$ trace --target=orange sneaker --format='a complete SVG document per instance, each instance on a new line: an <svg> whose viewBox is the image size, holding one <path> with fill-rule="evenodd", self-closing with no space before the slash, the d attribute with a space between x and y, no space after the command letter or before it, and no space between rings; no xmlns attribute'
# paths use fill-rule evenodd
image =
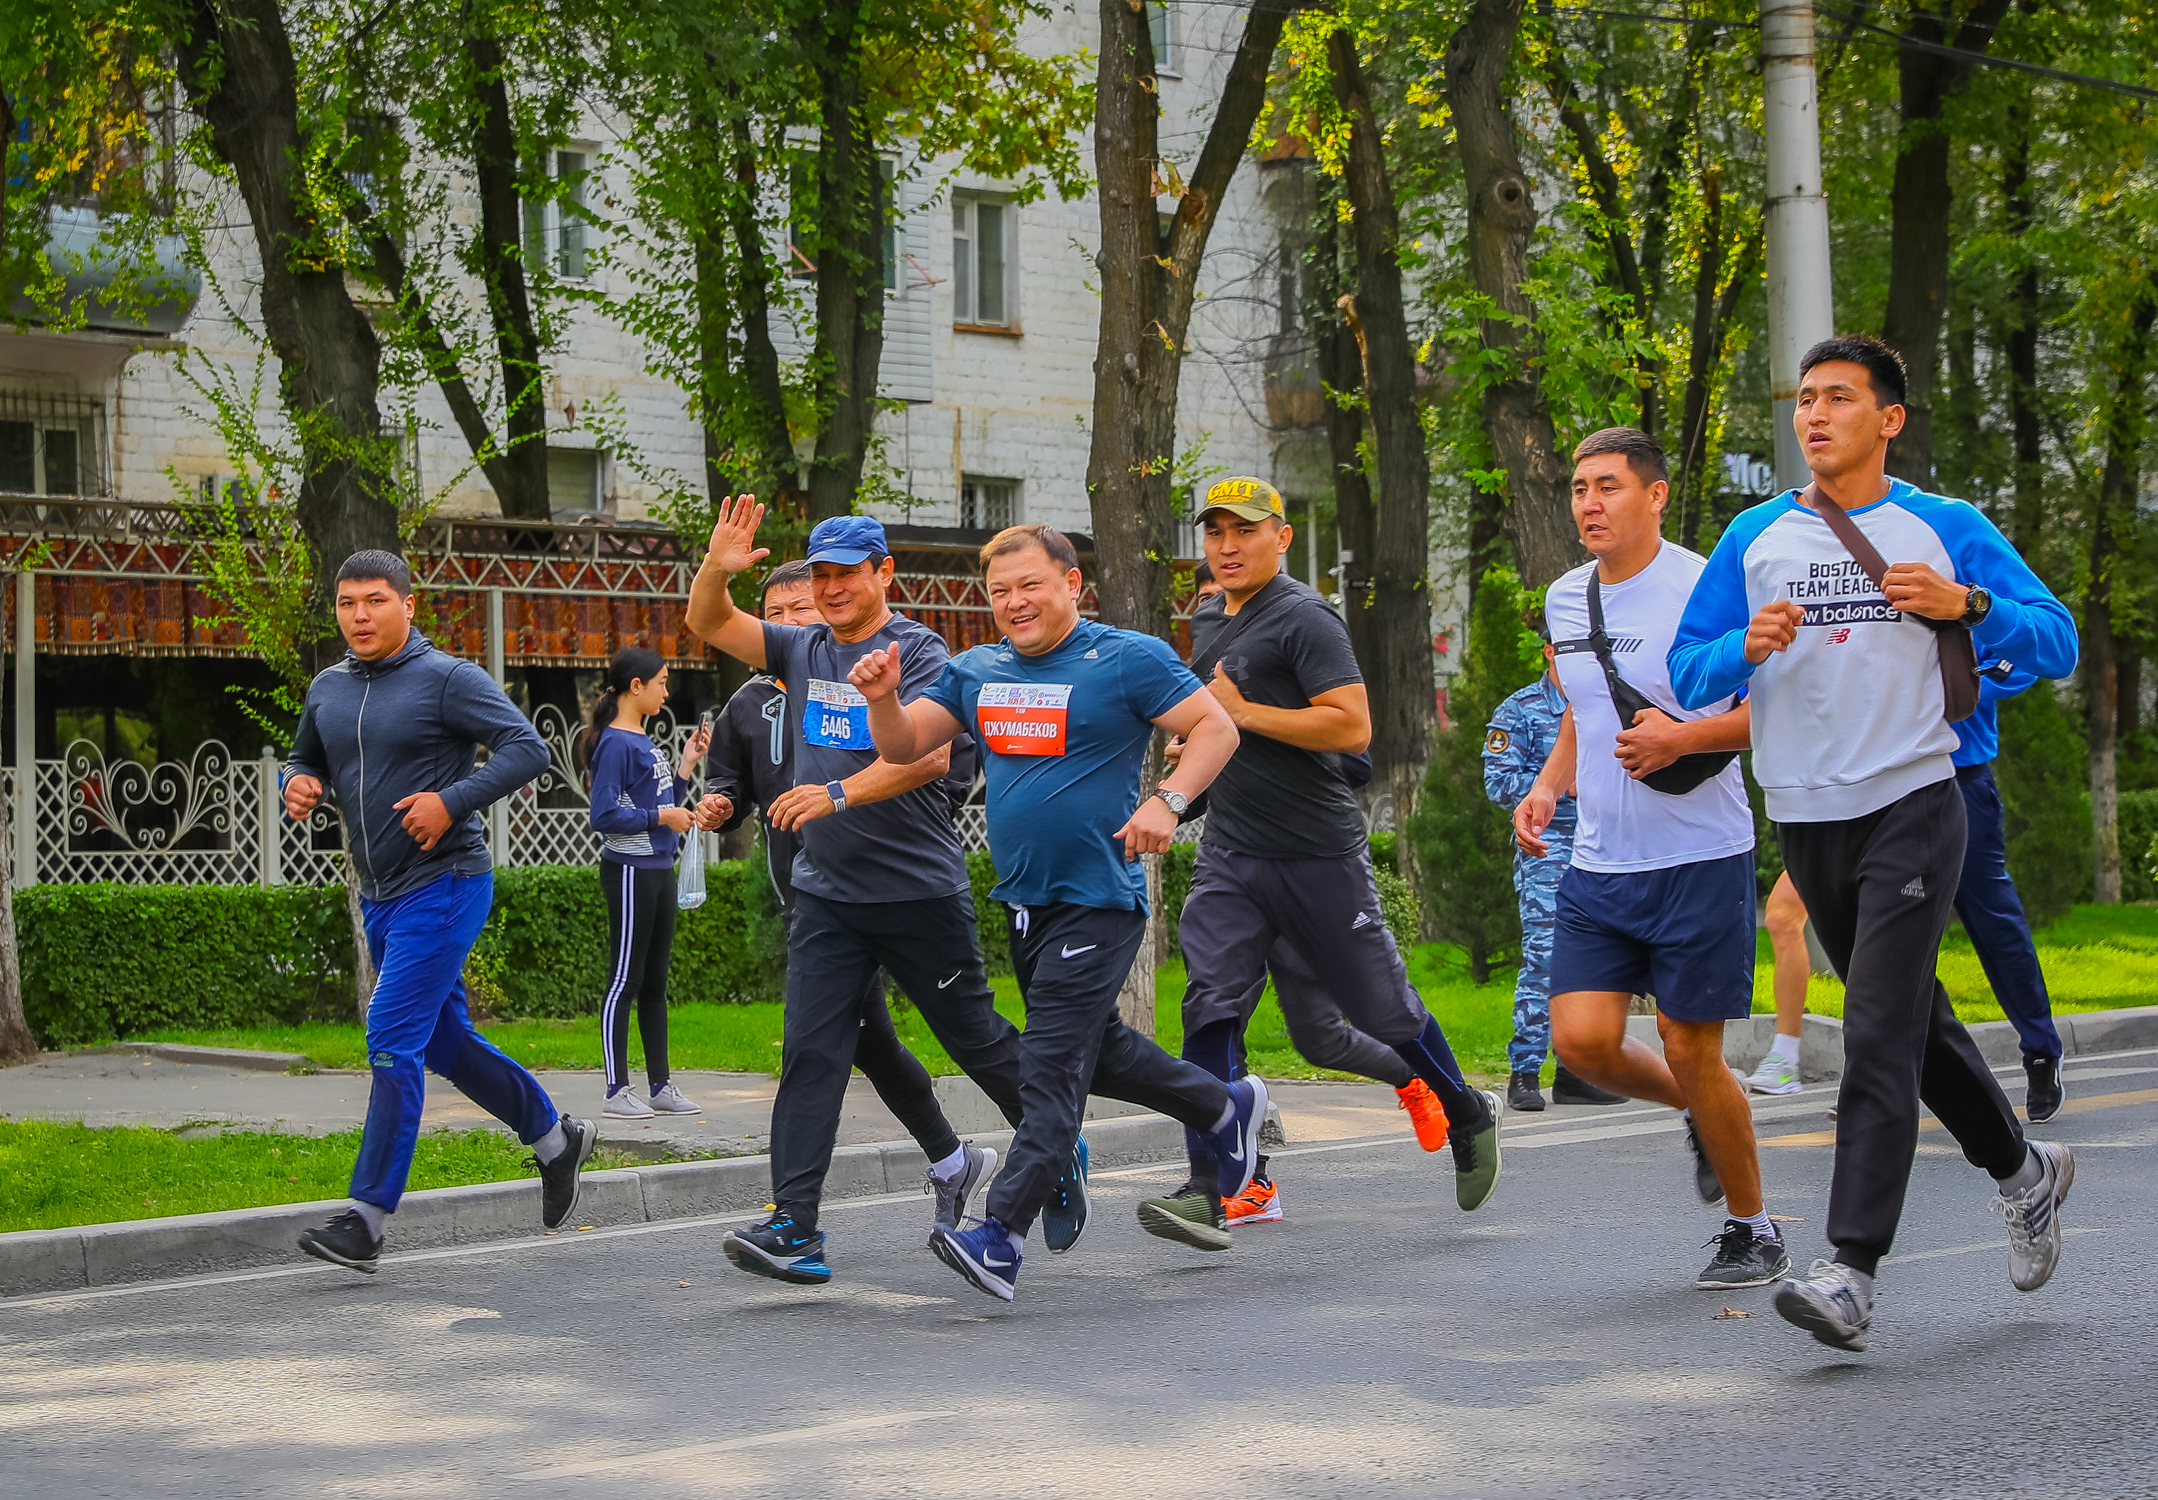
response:
<svg viewBox="0 0 2158 1500"><path fill-rule="evenodd" d="M1419 1145L1427 1152L1436 1152L1448 1143L1449 1123L1440 1101L1427 1083L1419 1078L1412 1078L1408 1085L1397 1090L1401 1108L1409 1112Z"/></svg>
<svg viewBox="0 0 2158 1500"><path fill-rule="evenodd" d="M1255 1176L1242 1194L1222 1201L1229 1226L1282 1221L1283 1215L1277 1187L1268 1179Z"/></svg>

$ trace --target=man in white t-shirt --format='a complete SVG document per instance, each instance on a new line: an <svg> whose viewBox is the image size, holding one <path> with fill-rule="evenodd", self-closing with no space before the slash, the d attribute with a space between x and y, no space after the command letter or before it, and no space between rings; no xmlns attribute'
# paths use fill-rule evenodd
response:
<svg viewBox="0 0 2158 1500"><path fill-rule="evenodd" d="M1594 558L1550 585L1544 609L1568 706L1553 753L1515 813L1516 838L1535 855L1560 796L1573 790L1579 811L1572 861L1558 888L1550 982L1554 1049L1576 1074L1607 1089L1684 1110L1698 1193L1708 1204L1727 1198L1728 1220L1696 1285L1724 1290L1772 1283L1790 1270L1790 1256L1764 1209L1750 1106L1723 1056L1723 1024L1751 1011L1754 958L1754 826L1736 752L1748 746L1750 711L1731 697L1690 712L1677 707L1664 658L1704 558L1661 538L1661 521L1669 489L1665 454L1644 432L1614 427L1591 435L1575 451L1573 511L1583 544ZM1626 1035L1629 999L1639 992L1656 997L1663 1054Z"/></svg>

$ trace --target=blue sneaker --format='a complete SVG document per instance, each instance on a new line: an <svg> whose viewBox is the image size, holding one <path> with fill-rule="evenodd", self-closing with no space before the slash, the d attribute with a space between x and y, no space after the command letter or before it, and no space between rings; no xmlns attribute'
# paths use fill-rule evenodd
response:
<svg viewBox="0 0 2158 1500"><path fill-rule="evenodd" d="M1043 1207L1040 1216L1045 1245L1053 1253L1063 1253L1076 1245L1088 1222L1090 1206L1086 1188L1089 1158L1088 1146L1083 1133L1076 1140L1070 1165L1054 1186L1049 1202Z"/></svg>
<svg viewBox="0 0 2158 1500"><path fill-rule="evenodd" d="M1232 1081L1228 1087L1235 1113L1227 1126L1208 1137L1216 1156L1218 1173L1217 1192L1224 1200L1241 1197L1255 1173L1259 1154L1259 1136L1266 1117L1268 1097L1264 1082L1254 1075Z"/></svg>
<svg viewBox="0 0 2158 1500"><path fill-rule="evenodd" d="M967 1229L956 1231L939 1226L932 1233L930 1246L937 1257L978 1289L1007 1302L1013 1300L1015 1284L1022 1256L1012 1245L1004 1225L992 1216Z"/></svg>
<svg viewBox="0 0 2158 1500"><path fill-rule="evenodd" d="M833 1273L824 1258L825 1237L821 1230L802 1235L790 1214L777 1213L763 1222L743 1231L731 1231L723 1236L721 1249L730 1263L750 1273L795 1284L822 1285L830 1281Z"/></svg>

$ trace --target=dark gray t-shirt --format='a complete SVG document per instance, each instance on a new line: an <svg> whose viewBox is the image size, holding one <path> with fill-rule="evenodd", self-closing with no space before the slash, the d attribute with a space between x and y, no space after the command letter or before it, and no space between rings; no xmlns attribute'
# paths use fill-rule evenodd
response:
<svg viewBox="0 0 2158 1500"><path fill-rule="evenodd" d="M768 671L785 686L784 724L793 753L796 783L821 785L855 775L878 759L868 728L866 702L847 680L850 669L864 654L901 646L901 702L910 702L940 677L950 654L941 636L896 612L882 628L862 641L835 642L829 626L763 625ZM952 820L953 799L942 783L932 782L895 798L846 810L805 824L792 873L794 888L828 900L857 903L904 901L948 896L969 890L963 854Z"/></svg>
<svg viewBox="0 0 2158 1500"><path fill-rule="evenodd" d="M1245 730L1234 755L1209 789L1203 842L1250 856L1285 859L1338 857L1366 850L1366 829L1357 798L1343 776L1336 754L1306 750ZM1230 616L1221 595L1204 602L1192 615L1193 668L1202 681L1211 681L1217 662L1224 662L1241 693L1252 702L1287 709L1308 708L1317 695L1363 680L1342 621L1320 594L1282 573Z"/></svg>

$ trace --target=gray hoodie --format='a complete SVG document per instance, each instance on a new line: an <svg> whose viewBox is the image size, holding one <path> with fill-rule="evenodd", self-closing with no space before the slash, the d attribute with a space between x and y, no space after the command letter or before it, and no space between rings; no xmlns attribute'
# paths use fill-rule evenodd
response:
<svg viewBox="0 0 2158 1500"><path fill-rule="evenodd" d="M351 655L314 678L286 769L322 779L344 818L363 897L372 902L395 900L447 874L474 875L492 867L479 811L540 774L550 762L547 750L529 722L486 672L469 662L441 653L416 629L395 656L367 663ZM417 792L439 793L454 821L431 851L404 830L395 803ZM491 754L486 764L475 771L476 748L484 744Z"/></svg>

